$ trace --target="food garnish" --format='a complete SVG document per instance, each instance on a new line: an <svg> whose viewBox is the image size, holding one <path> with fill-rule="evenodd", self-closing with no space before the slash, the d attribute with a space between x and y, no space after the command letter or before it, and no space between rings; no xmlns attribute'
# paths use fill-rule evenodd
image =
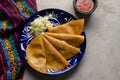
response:
<svg viewBox="0 0 120 80"><path fill-rule="evenodd" d="M53 16L51 15L47 15L49 16L45 16L43 17L41 16L36 19L32 22L31 23L30 29L32 34L36 35L34 36L43 35L46 30L51 27L53 27L53 25L50 21L49 19Z"/></svg>
<svg viewBox="0 0 120 80"><path fill-rule="evenodd" d="M46 32L42 35L40 35L32 39L30 43L27 45L26 52L26 58L28 63L31 67L37 71L45 74L50 71L51 71L59 70L67 68L70 64L68 60L69 60L75 56L79 54L80 50L80 46L84 41L84 36L80 34L83 32L84 21L83 19L81 20L77 20L73 21L60 25L59 25L55 27L49 28L47 32Z"/></svg>

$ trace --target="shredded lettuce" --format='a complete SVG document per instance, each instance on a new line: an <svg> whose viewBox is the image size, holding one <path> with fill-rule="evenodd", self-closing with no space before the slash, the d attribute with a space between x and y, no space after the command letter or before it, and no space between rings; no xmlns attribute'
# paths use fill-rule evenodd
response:
<svg viewBox="0 0 120 80"><path fill-rule="evenodd" d="M53 24L48 20L53 16L51 15L47 15L49 16L45 16L43 17L41 16L36 19L32 22L31 23L30 30L31 28L31 33L32 33L36 36L43 35L46 30L50 27L53 27Z"/></svg>

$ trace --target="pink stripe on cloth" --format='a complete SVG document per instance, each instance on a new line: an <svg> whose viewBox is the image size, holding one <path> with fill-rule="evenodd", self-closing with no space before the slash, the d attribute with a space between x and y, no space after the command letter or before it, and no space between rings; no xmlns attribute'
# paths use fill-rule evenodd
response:
<svg viewBox="0 0 120 80"><path fill-rule="evenodd" d="M2 41L0 42L0 63L1 61L0 66L0 80L23 80L24 68L24 63L21 58L19 51L18 40L19 32L22 27L21 25L25 22L26 19L27 18L22 15L20 11L24 11L22 13L25 13L26 10L29 9L33 10L37 12L36 0L24 0L25 2L26 3L21 5L24 6L26 6L24 10L20 10L20 7L18 10L18 6L15 5L16 1L20 1L18 2L21 3L20 0L0 0L0 15L3 15L1 16L0 17L0 26L1 24L0 33L0 38ZM14 68L15 69L11 69L14 67L8 65L15 65ZM4 40L6 40L7 38L7 42L4 42ZM5 52L9 52L11 54L9 54ZM2 45L1 47L1 44L5 44L6 45ZM34 14L34 13L35 12L31 13ZM28 6L25 5L27 4ZM4 54L6 53L7 55ZM3 22L4 20L4 24ZM8 44L9 42L9 46ZM14 57L14 61L13 59Z"/></svg>
<svg viewBox="0 0 120 80"><path fill-rule="evenodd" d="M0 52L0 63L1 61L0 66L1 67L3 68L3 71L0 71L1 74L2 72L2 77L1 75L0 79L1 80L5 79L6 73L5 66L3 65L5 65L3 61L4 61L3 58L4 58Z"/></svg>
<svg viewBox="0 0 120 80"><path fill-rule="evenodd" d="M4 80L7 75L7 71L6 68L8 68L7 65L5 54L2 54L3 52L2 46L0 42L0 51L1 49L0 54L0 67L2 67L2 71L0 71L0 76L2 73L2 77L1 75L0 80Z"/></svg>
<svg viewBox="0 0 120 80"><path fill-rule="evenodd" d="M24 0L30 3L33 7L35 11L37 11L37 7L35 2L37 1L35 0Z"/></svg>
<svg viewBox="0 0 120 80"><path fill-rule="evenodd" d="M0 9L1 9L10 17L8 18L12 18L11 19L14 23L13 22L13 26L17 26L17 25L15 21L10 14L6 8L3 8L5 7L0 4Z"/></svg>
<svg viewBox="0 0 120 80"><path fill-rule="evenodd" d="M13 4L11 0L8 0L8 1L11 6L12 9L13 7L13 9L9 11L15 10L14 11L16 15L15 17L18 18L16 16L20 17L22 21L25 21L25 17L22 16L16 6L16 5ZM13 12L13 14L14 14L14 13Z"/></svg>

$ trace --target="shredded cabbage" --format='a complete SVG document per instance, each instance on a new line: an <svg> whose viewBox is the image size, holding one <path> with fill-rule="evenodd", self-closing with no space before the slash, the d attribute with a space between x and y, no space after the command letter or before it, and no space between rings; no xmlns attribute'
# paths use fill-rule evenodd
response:
<svg viewBox="0 0 120 80"><path fill-rule="evenodd" d="M45 16L43 17L41 16L36 19L32 22L31 21L31 26L30 27L31 31L35 36L42 35L43 35L46 30L50 27L53 27L53 24L48 20L53 16L51 15L47 15L49 16Z"/></svg>

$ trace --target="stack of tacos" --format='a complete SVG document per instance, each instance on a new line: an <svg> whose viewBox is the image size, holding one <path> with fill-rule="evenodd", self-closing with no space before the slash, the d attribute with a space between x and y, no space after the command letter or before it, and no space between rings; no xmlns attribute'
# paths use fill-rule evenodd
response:
<svg viewBox="0 0 120 80"><path fill-rule="evenodd" d="M53 70L57 70L62 69L68 66L69 66L69 64L68 60L80 53L80 46L84 41L84 36L80 34L84 31L83 27L84 25L84 21L82 18L81 20L77 20L71 21L67 23L54 27L49 28L47 32L43 35L38 36L32 39L30 43L28 45L26 49L26 58L28 63L31 67L39 72L44 73L46 73L48 69Z"/></svg>

